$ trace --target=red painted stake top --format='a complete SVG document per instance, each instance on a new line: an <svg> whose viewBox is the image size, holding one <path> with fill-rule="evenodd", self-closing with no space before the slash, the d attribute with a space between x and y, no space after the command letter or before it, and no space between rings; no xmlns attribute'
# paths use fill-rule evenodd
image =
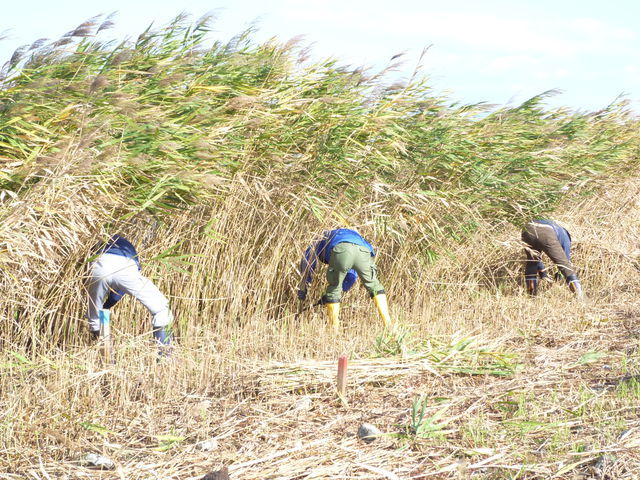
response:
<svg viewBox="0 0 640 480"><path fill-rule="evenodd" d="M337 388L339 394L344 396L346 391L346 382L347 360L347 356L343 355L339 357L338 362Z"/></svg>
<svg viewBox="0 0 640 480"><path fill-rule="evenodd" d="M343 355L339 357L338 364L339 371L342 370L342 371L346 370L347 366L347 361L348 363L347 356L345 355Z"/></svg>

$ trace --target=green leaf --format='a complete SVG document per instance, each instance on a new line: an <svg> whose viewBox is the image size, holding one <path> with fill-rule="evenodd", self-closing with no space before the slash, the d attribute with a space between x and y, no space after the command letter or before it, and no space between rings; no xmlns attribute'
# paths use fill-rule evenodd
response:
<svg viewBox="0 0 640 480"><path fill-rule="evenodd" d="M180 443L184 441L184 437L172 435L162 435L156 436L160 444L156 450L161 451L166 451L176 446Z"/></svg>
<svg viewBox="0 0 640 480"><path fill-rule="evenodd" d="M583 365L595 362L606 356L606 352L596 351L594 352L589 352L580 357L580 358L576 364Z"/></svg>
<svg viewBox="0 0 640 480"><path fill-rule="evenodd" d="M111 431L104 427L87 421L88 422L81 422L80 425L81 426L87 430L90 431L97 433L101 435L113 434L115 433Z"/></svg>
<svg viewBox="0 0 640 480"><path fill-rule="evenodd" d="M12 356L18 360L20 365L31 365L34 363L33 362L20 353L14 352L9 352Z"/></svg>

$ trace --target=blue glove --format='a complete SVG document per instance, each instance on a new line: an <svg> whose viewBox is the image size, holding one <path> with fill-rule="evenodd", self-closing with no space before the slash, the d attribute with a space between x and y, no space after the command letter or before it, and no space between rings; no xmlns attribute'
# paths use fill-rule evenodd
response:
<svg viewBox="0 0 640 480"><path fill-rule="evenodd" d="M350 269L347 273L342 283L342 290L345 292L349 291L352 287L356 281L358 277L358 275L356 271L352 269Z"/></svg>
<svg viewBox="0 0 640 480"><path fill-rule="evenodd" d="M298 290L297 295L299 300L305 300L307 295L307 291L305 290Z"/></svg>

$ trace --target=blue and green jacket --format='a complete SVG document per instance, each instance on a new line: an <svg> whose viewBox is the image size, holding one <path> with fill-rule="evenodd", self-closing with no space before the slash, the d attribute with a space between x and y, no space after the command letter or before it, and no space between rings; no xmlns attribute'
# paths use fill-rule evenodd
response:
<svg viewBox="0 0 640 480"><path fill-rule="evenodd" d="M322 238L307 249L300 263L300 271L305 275L306 273L305 284L308 286L312 281L317 264L318 259L323 263L328 264L334 247L340 243L350 243L366 247L370 250L372 256L376 255L373 248L357 231L349 229L336 229L329 231L325 231ZM356 270L350 269L345 277L343 281L342 288L345 292L349 290L357 280L358 276Z"/></svg>

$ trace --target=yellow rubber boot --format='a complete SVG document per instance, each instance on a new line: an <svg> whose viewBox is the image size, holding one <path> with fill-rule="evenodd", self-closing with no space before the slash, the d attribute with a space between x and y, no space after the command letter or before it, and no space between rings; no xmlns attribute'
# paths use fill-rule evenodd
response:
<svg viewBox="0 0 640 480"><path fill-rule="evenodd" d="M373 299L380 315L384 323L385 328L390 330L392 327L392 323L388 308L386 294L379 294L375 296L374 295Z"/></svg>
<svg viewBox="0 0 640 480"><path fill-rule="evenodd" d="M330 324L335 334L339 332L339 319L340 303L327 303L327 313Z"/></svg>

